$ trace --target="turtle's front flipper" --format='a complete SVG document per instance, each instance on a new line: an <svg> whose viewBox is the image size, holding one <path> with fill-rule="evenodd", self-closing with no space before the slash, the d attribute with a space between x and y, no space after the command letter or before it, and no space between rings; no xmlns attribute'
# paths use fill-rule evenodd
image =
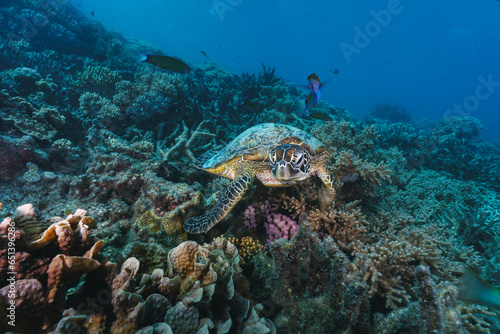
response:
<svg viewBox="0 0 500 334"><path fill-rule="evenodd" d="M327 171L320 168L317 173L318 177L320 178L323 184L319 191L320 209L323 211L330 205L331 205L335 198L336 193L334 184L330 175Z"/></svg>
<svg viewBox="0 0 500 334"><path fill-rule="evenodd" d="M238 178L235 178L229 187L224 190L218 199L216 205L206 214L188 219L184 224L184 229L188 232L194 234L207 232L209 230L226 216L234 206L243 196L245 192L250 186L254 178L253 176L244 175Z"/></svg>

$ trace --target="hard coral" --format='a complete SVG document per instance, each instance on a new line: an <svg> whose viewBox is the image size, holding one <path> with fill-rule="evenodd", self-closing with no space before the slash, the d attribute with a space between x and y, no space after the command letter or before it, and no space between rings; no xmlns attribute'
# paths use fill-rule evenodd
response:
<svg viewBox="0 0 500 334"><path fill-rule="evenodd" d="M241 255L243 259L245 264L251 263L255 255L265 251L265 247L260 244L258 240L254 240L251 236L245 236L240 239L232 238L228 238L228 241L236 246L237 246L239 254Z"/></svg>
<svg viewBox="0 0 500 334"><path fill-rule="evenodd" d="M4 92L0 92L0 102L3 106L0 110L0 117L5 121L12 121L17 129L26 134L42 140L50 140L57 134L58 130L64 122L64 116L60 115L56 108L51 107L49 108L40 107L33 103L19 96L13 97Z"/></svg>
<svg viewBox="0 0 500 334"><path fill-rule="evenodd" d="M187 240L187 234L183 227L183 224L185 220L186 211L188 211L190 207L195 207L200 205L202 198L201 192L197 192L192 195L192 198L178 205L162 217L160 217L152 210L147 210L138 220L138 226L148 229L152 233L157 234L157 239L168 248L173 248Z"/></svg>
<svg viewBox="0 0 500 334"><path fill-rule="evenodd" d="M368 288L361 278L363 271L354 270L345 255L340 251L331 237L321 241L316 234L312 233L306 216L303 212L299 218L300 228L296 235L289 241L282 239L275 241L270 244L271 261L263 255L259 255L254 258L255 269L254 274L258 280L262 281L273 302L277 304L280 310L275 321L278 332L299 333L352 332L367 333L371 331L368 319ZM322 322L316 321L323 318Z"/></svg>
<svg viewBox="0 0 500 334"><path fill-rule="evenodd" d="M219 333L226 333L248 319L250 301L242 296L245 281L241 275L240 258L237 248L224 238L218 238L211 244L202 246L193 241L187 241L170 251L168 257L168 275L161 269L155 269L149 274L142 275L140 282L136 278L139 271L139 260L130 257L123 265L121 273L113 281L113 305L117 320L113 323L112 332L134 332L153 323L163 321L177 333L194 333L198 330L203 334L215 327ZM268 320L254 316L245 326L250 327L256 323L264 324L268 328L272 327ZM154 299L162 308L148 313L147 311Z"/></svg>
<svg viewBox="0 0 500 334"><path fill-rule="evenodd" d="M37 157L35 149L36 145L35 140L29 136L24 136L20 138L12 138L5 136L0 136L0 179L4 181L11 181L18 172L22 170L27 163L36 161Z"/></svg>
<svg viewBox="0 0 500 334"><path fill-rule="evenodd" d="M318 209L311 211L308 219L311 225L311 230L323 238L332 237L343 251L351 242L362 241L365 237L366 227L369 223L358 206L359 202L357 201L345 205L340 208L331 208L324 212Z"/></svg>
<svg viewBox="0 0 500 334"><path fill-rule="evenodd" d="M121 78L119 73L110 69L110 68L102 66L87 66L83 72L78 75L78 84L83 90L97 93L101 94L105 94L110 96L114 93L115 85Z"/></svg>
<svg viewBox="0 0 500 334"><path fill-rule="evenodd" d="M457 301L456 297L458 292L457 287L447 282L443 282L436 286L428 267L420 265L416 269L418 300L409 304L408 306L393 311L384 316L377 317L376 324L376 333L393 333L397 332L418 333L441 333L445 334L490 333L490 329L492 321L487 317L493 317L496 313L490 312L485 308L477 305L473 306L469 306Z"/></svg>
<svg viewBox="0 0 500 334"><path fill-rule="evenodd" d="M8 262L7 252L0 252L0 280L3 286L8 284L7 278L15 281L14 285L7 285L0 290L0 299L6 299L13 286L16 293L16 320L19 325L16 329L22 332L31 332L42 329L47 329L60 318L60 310L64 304L69 282L76 280L86 274L86 281L99 276L101 280L106 280L114 270L113 265L100 258L98 254L103 244L89 235L89 228L95 228L96 222L86 215L86 211L78 210L64 219L57 217L47 220L40 220L34 208L30 203L18 208L11 217L5 218L0 224L0 244L2 249L7 249L7 242L14 238L15 246L14 262L7 267ZM0 330L7 330L5 323L0 323ZM90 273L98 270L99 274Z"/></svg>

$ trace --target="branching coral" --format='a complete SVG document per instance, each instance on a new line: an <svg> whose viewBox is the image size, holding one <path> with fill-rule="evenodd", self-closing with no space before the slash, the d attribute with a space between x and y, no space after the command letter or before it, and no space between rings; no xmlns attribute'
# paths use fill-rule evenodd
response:
<svg viewBox="0 0 500 334"><path fill-rule="evenodd" d="M157 149L158 153L163 160L168 161L176 154L185 154L192 163L196 160L191 150L195 141L201 137L214 137L215 135L208 132L202 131L203 127L206 125L207 121L201 122L194 131L190 131L186 125L183 120L182 123L183 129L181 134L175 139L176 143L169 148L163 148L163 142L157 144ZM177 134L177 131L173 132Z"/></svg>
<svg viewBox="0 0 500 334"><path fill-rule="evenodd" d="M119 118L122 114L119 108L115 105L108 99L100 96L99 94L95 93L86 92L80 96L79 100L80 104L80 109L84 114L84 116L88 116L100 118Z"/></svg>
<svg viewBox="0 0 500 334"><path fill-rule="evenodd" d="M430 221L436 216L444 213L456 205L465 206L477 207L478 201L482 196L480 188L471 182L460 181L451 179L442 174L429 170L419 172L414 170L412 171L406 171L396 176L397 180L393 185L388 186L378 189L378 194L379 202L377 206L379 210L389 212L396 208L400 211L406 213L414 218L416 222L421 224Z"/></svg>
<svg viewBox="0 0 500 334"><path fill-rule="evenodd" d="M251 263L255 255L265 251L265 247L260 244L258 240L255 240L251 237L247 236L240 239L232 238L228 238L229 242L234 244L238 248L239 254L243 257L244 263L248 264Z"/></svg>
<svg viewBox="0 0 500 334"><path fill-rule="evenodd" d="M115 91L115 84L122 78L118 72L114 71L107 67L101 66L87 66L83 72L78 75L79 85L83 90L106 95L111 96Z"/></svg>
<svg viewBox="0 0 500 334"><path fill-rule="evenodd" d="M392 333L396 332L423 333L465 334L470 333L490 333L491 319L488 320L488 316L495 316L495 313L489 311L485 308L481 306L466 305L456 300L458 290L455 286L449 283L441 283L436 286L428 267L420 265L416 267L417 287L416 291L419 297L417 302L412 302L407 306L393 311L384 316L380 316L376 323L376 333Z"/></svg>
<svg viewBox="0 0 500 334"><path fill-rule="evenodd" d="M360 202L352 202L338 209L336 208L332 208L325 212L323 212L318 209L313 210L309 215L309 219L312 231L317 233L320 237L324 238L329 236L333 238L342 249L346 249L349 244L353 242L364 240L365 237L366 227L369 223L357 205Z"/></svg>
<svg viewBox="0 0 500 334"><path fill-rule="evenodd" d="M389 182L392 172L384 162L379 162L377 165L366 160L362 160L351 151L342 150L336 154L334 165L331 167L332 173L339 182L354 182L360 177L364 179L369 185L373 187L382 185L383 182Z"/></svg>
<svg viewBox="0 0 500 334"><path fill-rule="evenodd" d="M326 145L328 149L332 152L332 156L336 155L333 153L341 149L346 150L350 150L357 154L369 150L373 147L374 143L378 136L375 126L365 127L359 135L356 128L350 123L346 121L339 122L327 122L320 124L316 124L311 130L312 135Z"/></svg>
<svg viewBox="0 0 500 334"><path fill-rule="evenodd" d="M254 259L255 268L254 273L263 284L272 301L272 308L279 310L275 322L278 332L297 333L311 333L340 332L347 330L366 333L370 332L370 327L366 312L368 304L367 296L368 288L361 278L362 272L357 272L353 270L344 254L340 251L331 237L321 241L316 234L311 233L309 224L306 220L307 216L303 213L300 219L300 228L295 237L288 241L283 239L278 240L270 244L271 260L262 255L257 255Z"/></svg>

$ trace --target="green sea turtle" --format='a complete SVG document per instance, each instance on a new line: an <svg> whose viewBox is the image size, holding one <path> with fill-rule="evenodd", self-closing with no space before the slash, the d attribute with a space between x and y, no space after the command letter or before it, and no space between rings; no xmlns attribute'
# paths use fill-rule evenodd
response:
<svg viewBox="0 0 500 334"><path fill-rule="evenodd" d="M286 125L270 123L255 125L243 132L219 152L210 151L200 156L195 163L196 167L217 175L233 180L230 186L223 191L214 207L206 214L188 219L183 226L188 233L202 233L206 232L223 219L243 196L256 177L267 187L280 187L291 186L314 175L318 176L323 181L322 193L319 197L322 211L334 200L335 192L332 180L327 170L327 164L329 160L329 154L324 145L311 135L299 129Z"/></svg>

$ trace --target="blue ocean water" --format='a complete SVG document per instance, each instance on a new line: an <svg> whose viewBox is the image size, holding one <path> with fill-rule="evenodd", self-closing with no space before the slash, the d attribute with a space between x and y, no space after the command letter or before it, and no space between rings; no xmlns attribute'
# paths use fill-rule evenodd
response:
<svg viewBox="0 0 500 334"><path fill-rule="evenodd" d="M167 54L178 56L192 63L216 62L229 71L257 73L262 65L275 66L277 74L298 85L307 85L306 76L315 71L323 81L329 79L323 90L323 99L336 106L345 108L355 117L361 118L377 104L397 104L412 114L413 122L422 119L439 120L444 116L470 116L480 119L485 126L483 136L491 140L499 140L500 108L500 2L492 0L426 1L397 0L327 1L315 1L313 5L300 1L280 1L260 2L244 0L182 1L165 1L71 0L83 13L127 37L136 37L161 47ZM339 75L331 75L331 69L339 69ZM208 55L208 59L202 54L201 49Z"/></svg>

